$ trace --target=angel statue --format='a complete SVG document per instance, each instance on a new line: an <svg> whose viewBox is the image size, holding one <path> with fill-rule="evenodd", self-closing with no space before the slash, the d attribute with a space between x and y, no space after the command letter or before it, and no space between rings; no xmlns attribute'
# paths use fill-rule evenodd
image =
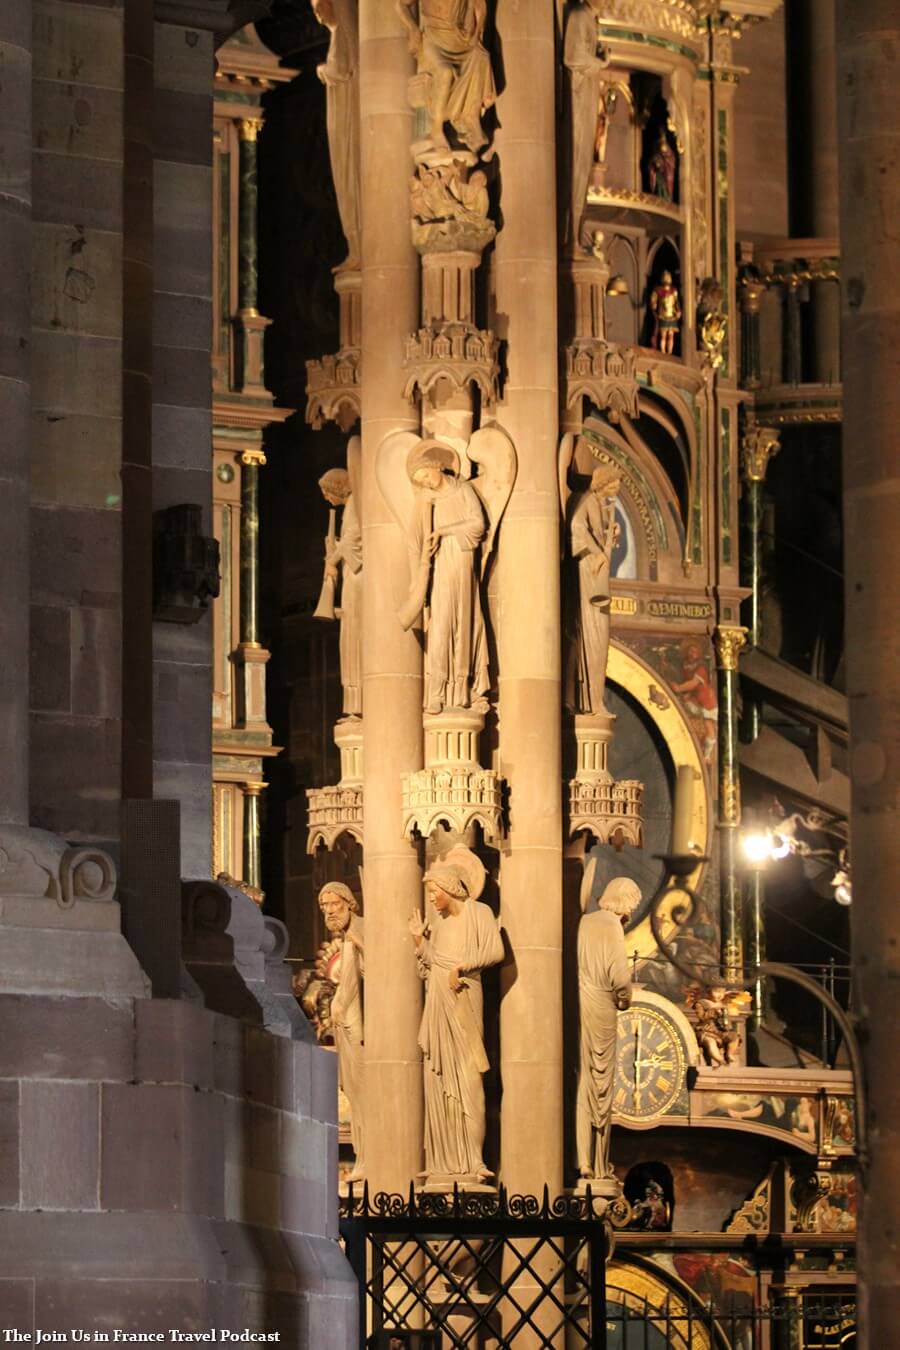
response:
<svg viewBox="0 0 900 1350"><path fill-rule="evenodd" d="M475 154L488 142L481 123L482 114L496 101L496 90L489 55L482 41L487 13L487 0L397 0L397 10L408 32L410 48L416 59L419 73L429 75L427 107L430 125L429 138L431 149L445 149L449 147L444 128L450 122L463 145ZM416 17L409 11L417 9Z"/></svg>
<svg viewBox="0 0 900 1350"><path fill-rule="evenodd" d="M425 627L425 712L433 715L448 709L487 710L487 695L490 685L482 593L482 585L501 518L512 489L516 467L515 451L506 434L493 426L474 433L464 453L467 467L474 463L482 471L472 480L463 476L461 455L447 443L400 432L386 438L379 450L378 473L383 492L408 535L411 567L411 588L399 615L403 628ZM402 485L399 461L403 455L406 485Z"/></svg>
<svg viewBox="0 0 900 1350"><path fill-rule="evenodd" d="M611 592L610 585L612 555L621 530L616 520L616 500L621 484L619 471L614 464L601 465L593 471L588 490L569 496L565 483L568 464L562 461L571 455L571 437L565 437L561 452L560 477L569 551L577 572L577 604L575 614L575 655L573 676L567 683L567 705L578 714L605 713L606 672L609 652Z"/></svg>
<svg viewBox="0 0 900 1350"><path fill-rule="evenodd" d="M426 1186L443 1189L453 1184L477 1186L492 1176L483 1159L485 1104L482 1076L489 1067L483 1041L483 999L480 971L503 960L504 947L497 921L490 908L479 899L485 884L485 869L477 856L464 846L456 846L425 873L426 895L433 909L433 917L425 919L417 909L409 920L419 972L427 987L419 1035L424 1070Z"/></svg>
<svg viewBox="0 0 900 1350"><path fill-rule="evenodd" d="M340 620L339 654L344 717L360 717L362 713L362 535L357 506L359 494L353 491L355 474L341 468L331 468L319 479L319 487L330 508L328 533L325 543L324 577L318 605L314 613L315 618ZM356 467L359 453L359 438L353 437L348 447L348 463L352 471ZM336 512L342 506L343 512L339 537L336 530ZM335 590L340 586L340 606L334 606Z"/></svg>
<svg viewBox="0 0 900 1350"><path fill-rule="evenodd" d="M360 188L358 0L310 0L317 21L330 32L330 40L326 60L317 67L317 76L326 88L327 131L334 187L342 229L348 246L348 256L339 270L354 269L360 267Z"/></svg>

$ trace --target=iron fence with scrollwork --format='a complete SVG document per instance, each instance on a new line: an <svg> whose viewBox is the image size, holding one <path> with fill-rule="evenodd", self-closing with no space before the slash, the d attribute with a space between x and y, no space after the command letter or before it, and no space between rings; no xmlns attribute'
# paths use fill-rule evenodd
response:
<svg viewBox="0 0 900 1350"><path fill-rule="evenodd" d="M621 1350L852 1350L856 1343L855 1301L851 1287L827 1293L769 1287L764 1307L746 1294L727 1300L699 1296L678 1280L660 1297L659 1269L626 1248L627 1234L617 1237L622 1246L606 1274L617 1230L628 1221L628 1207L622 1200L610 1207L589 1193L551 1197L509 1195L501 1188L495 1191L369 1196L367 1190L342 1202L340 1234L360 1285L360 1350L578 1350L597 1347ZM650 1270L655 1296L640 1294ZM634 1281L622 1277L623 1267L640 1277Z"/></svg>

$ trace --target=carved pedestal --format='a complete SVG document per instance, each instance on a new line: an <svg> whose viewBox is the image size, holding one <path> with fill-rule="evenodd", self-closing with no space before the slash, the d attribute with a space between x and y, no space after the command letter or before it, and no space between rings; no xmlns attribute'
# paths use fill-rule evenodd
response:
<svg viewBox="0 0 900 1350"><path fill-rule="evenodd" d="M583 830L593 835L601 843L611 843L619 850L627 843L640 848L642 841L642 824L641 815L643 784L636 780L614 780L608 768L608 751L613 732L614 716L606 713L575 716L575 734L577 750L576 777L570 781L570 836Z"/></svg>
<svg viewBox="0 0 900 1350"><path fill-rule="evenodd" d="M462 835L472 824L480 824L486 840L496 840L502 833L502 778L494 771L481 768L478 758L478 742L484 723L483 714L471 710L447 710L438 714L425 716L425 769L402 776L403 836L411 837L415 832L426 838L440 823Z"/></svg>
<svg viewBox="0 0 900 1350"><path fill-rule="evenodd" d="M363 723L361 718L343 718L335 725L334 739L341 757L341 778L338 784L314 789L307 789L309 829L306 852L313 853L320 844L330 851L340 835L346 832L361 844L363 837Z"/></svg>

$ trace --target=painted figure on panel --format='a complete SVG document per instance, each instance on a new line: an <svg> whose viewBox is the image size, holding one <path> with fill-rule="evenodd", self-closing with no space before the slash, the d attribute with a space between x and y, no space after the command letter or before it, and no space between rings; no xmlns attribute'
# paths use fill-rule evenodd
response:
<svg viewBox="0 0 900 1350"><path fill-rule="evenodd" d="M419 73L429 75L427 101L431 147L437 149L449 148L444 125L450 123L463 145L476 154L487 141L481 122L482 114L496 101L496 90L489 55L482 42L487 13L487 0L398 0L397 9L409 35L410 50L416 59Z"/></svg>
<svg viewBox="0 0 900 1350"><path fill-rule="evenodd" d="M709 662L705 659L702 646L698 641L691 639L684 644L681 678L670 682L673 692L684 696L685 708L695 720L695 726L701 738L704 757L708 762L712 759L715 748L718 719L717 694L710 671Z"/></svg>
<svg viewBox="0 0 900 1350"><path fill-rule="evenodd" d="M336 977L336 987L331 1003L331 1022L338 1059L340 1083L350 1105L351 1119L351 1140L355 1156L355 1164L348 1180L361 1180L364 1175L364 1110L363 1085L364 1035L362 982L364 975L364 930L357 900L347 885L331 880L323 886L319 895L319 903L328 932L341 943L339 965L330 978Z"/></svg>
<svg viewBox="0 0 900 1350"><path fill-rule="evenodd" d="M610 582L612 555L621 530L616 520L616 499L620 486L620 474L613 465L601 465L593 472L589 490L568 500L568 521L571 556L577 564L578 586L578 605L576 621L576 663L574 685L571 696L575 711L582 714L605 712L605 687L609 647L611 595Z"/></svg>
<svg viewBox="0 0 900 1350"><path fill-rule="evenodd" d="M476 855L462 845L452 849L425 874L425 887L434 915L427 919L416 909L409 921L420 976L427 986L418 1042L423 1053L425 1101L425 1156L427 1184L439 1189L454 1184L483 1185L492 1174L484 1163L485 1103L482 1075L490 1068L483 1042L483 1003L481 971L503 960L504 948L498 924L490 908L479 899L485 883L485 869Z"/></svg>
<svg viewBox="0 0 900 1350"><path fill-rule="evenodd" d="M609 883L600 898L598 911L583 914L579 925L577 945L581 1059L576 1108L576 1139L579 1173L598 1194L619 1189L610 1164L609 1151L614 1085L618 1011L630 1007L632 986L623 928L641 900L640 889L632 879L618 876Z"/></svg>
<svg viewBox="0 0 900 1350"><path fill-rule="evenodd" d="M324 498L332 508L329 532L326 542L325 570L322 595L315 617L340 618L340 668L343 691L343 712L345 716L362 716L362 533L349 473L342 468L332 468L318 482ZM340 535L336 535L334 513L338 507L343 507ZM334 593L340 584L340 608L334 607Z"/></svg>

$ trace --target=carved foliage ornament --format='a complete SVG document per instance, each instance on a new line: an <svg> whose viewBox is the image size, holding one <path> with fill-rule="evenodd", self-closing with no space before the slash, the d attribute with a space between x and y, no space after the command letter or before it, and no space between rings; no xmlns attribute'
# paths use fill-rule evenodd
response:
<svg viewBox="0 0 900 1350"><path fill-rule="evenodd" d="M720 668L728 672L737 672L739 655L746 643L748 629L741 627L717 627L715 634L715 644Z"/></svg>
<svg viewBox="0 0 900 1350"><path fill-rule="evenodd" d="M761 425L751 420L745 430L741 443L741 461L744 477L751 482L762 482L765 478L769 460L781 449L780 431L776 428Z"/></svg>

